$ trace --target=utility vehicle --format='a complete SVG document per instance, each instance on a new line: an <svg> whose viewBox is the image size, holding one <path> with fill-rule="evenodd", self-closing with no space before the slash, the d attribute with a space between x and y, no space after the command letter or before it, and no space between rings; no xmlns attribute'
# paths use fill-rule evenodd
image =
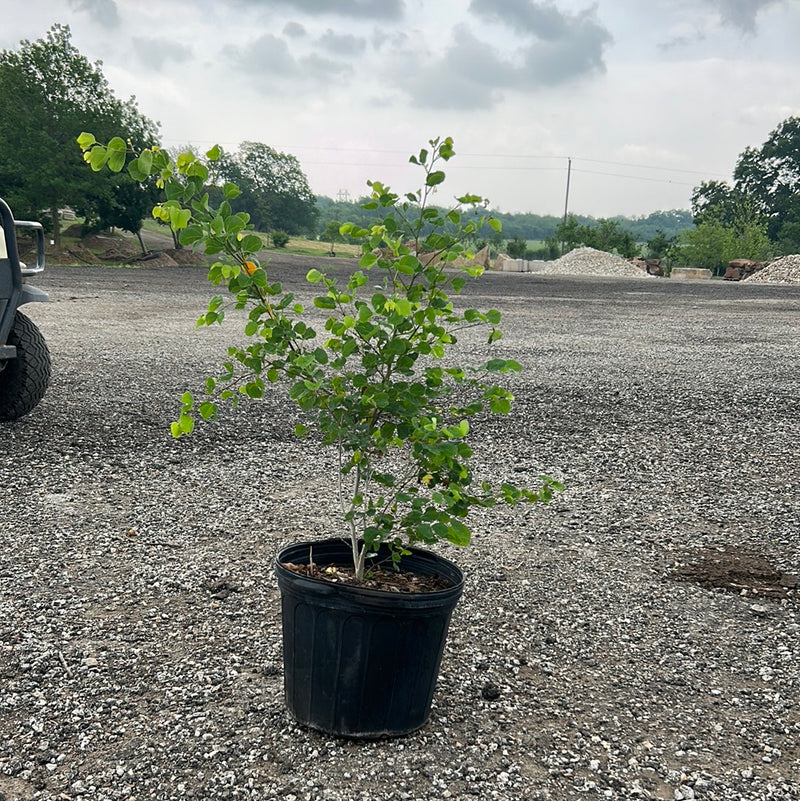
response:
<svg viewBox="0 0 800 801"><path fill-rule="evenodd" d="M50 354L43 336L33 321L19 310L21 305L32 302L46 302L48 298L46 292L27 283L27 279L42 272L44 268L44 235L41 223L15 220L9 207L4 200L0 199L0 222L2 226L0 233L0 421L15 420L30 412L44 396L49 382L51 370ZM35 239L36 261L33 267L20 261L17 243L17 229L24 230Z"/></svg>

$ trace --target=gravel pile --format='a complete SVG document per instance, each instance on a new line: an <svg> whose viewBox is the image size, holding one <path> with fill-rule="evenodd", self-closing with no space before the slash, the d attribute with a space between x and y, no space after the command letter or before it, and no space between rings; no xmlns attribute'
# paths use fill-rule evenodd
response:
<svg viewBox="0 0 800 801"><path fill-rule="evenodd" d="M168 435L183 390L196 387L225 351L227 329L194 330L194 319L211 293L197 268L118 270L85 267L50 269L40 280L55 302L28 307L50 343L55 366L51 390L35 413L0 430L0 798L9 801L151 801L236 799L306 801L427 801L431 799L693 799L749 801L800 799L800 611L798 607L800 467L797 458L800 288L556 278L520 282L513 274L489 273L465 294L464 304L504 311L505 325L496 355L516 357L528 368L515 381L516 406L510 417L476 424L479 473L533 482L543 472L564 480L569 487L551 506L477 516L470 549L441 548L464 568L468 583L453 620L430 723L417 734L394 741L348 742L298 728L283 709L278 595L271 562L280 544L332 533L327 507L334 493L332 457L324 449L293 439L294 413L279 392L177 442ZM700 557L732 547L770 562L779 578L769 590L748 575L732 573L722 589L679 579ZM308 261L283 256L274 273L303 299ZM482 357L487 346L465 332L460 346Z"/></svg>
<svg viewBox="0 0 800 801"><path fill-rule="evenodd" d="M800 284L800 255L795 254L785 256L775 260L762 269L756 272L745 280L750 282L759 283Z"/></svg>
<svg viewBox="0 0 800 801"><path fill-rule="evenodd" d="M542 262L535 272L546 274L559 275L625 276L640 277L650 277L643 269L616 255L588 247L581 247L572 250L558 259L551 262Z"/></svg>

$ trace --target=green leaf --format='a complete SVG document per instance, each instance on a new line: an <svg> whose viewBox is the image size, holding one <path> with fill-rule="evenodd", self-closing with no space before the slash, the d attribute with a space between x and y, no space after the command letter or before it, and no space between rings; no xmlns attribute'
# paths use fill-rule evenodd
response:
<svg viewBox="0 0 800 801"><path fill-rule="evenodd" d="M521 365L514 360L508 360L497 358L495 358L486 363L484 367L487 370L493 372L519 372L521 369Z"/></svg>
<svg viewBox="0 0 800 801"><path fill-rule="evenodd" d="M436 186L440 184L445 180L446 176L443 171L434 171L429 174L426 179L426 186L431 187Z"/></svg>
<svg viewBox="0 0 800 801"><path fill-rule="evenodd" d="M130 176L133 180L140 183L146 180L149 175L150 174L144 171L141 165L140 158L130 160L128 163L127 169Z"/></svg>
<svg viewBox="0 0 800 801"><path fill-rule="evenodd" d="M384 352L390 355L396 356L403 355L408 349L408 343L402 339L392 339L385 345Z"/></svg>
<svg viewBox="0 0 800 801"><path fill-rule="evenodd" d="M203 419L208 420L216 417L217 411L217 405L212 402L208 401L203 403L199 406L198 410L200 414Z"/></svg>
<svg viewBox="0 0 800 801"><path fill-rule="evenodd" d="M326 296L322 296L314 298L314 303L315 307L323 309L336 309L336 304L334 299L330 297Z"/></svg>
<svg viewBox="0 0 800 801"><path fill-rule="evenodd" d="M405 298L400 298L395 303L395 310L401 317L408 317L413 313L414 308L411 302Z"/></svg>
<svg viewBox="0 0 800 801"><path fill-rule="evenodd" d="M494 231L498 232L502 232L502 222L495 218L490 217L487 222Z"/></svg>
<svg viewBox="0 0 800 801"><path fill-rule="evenodd" d="M221 153L220 147L216 143L211 149L206 152L206 156L209 160L214 161L219 160Z"/></svg>
<svg viewBox="0 0 800 801"><path fill-rule="evenodd" d="M454 544L463 547L469 545L471 537L470 530L460 521L456 519L451 519L448 524L448 528L447 539Z"/></svg>
<svg viewBox="0 0 800 801"><path fill-rule="evenodd" d="M248 234L241 239L241 246L242 250L252 253L258 252L263 249L263 242L260 237L254 234Z"/></svg>
<svg viewBox="0 0 800 801"><path fill-rule="evenodd" d="M306 281L313 284L318 283L324 278L323 274L317 269L312 269L307 272Z"/></svg>
<svg viewBox="0 0 800 801"><path fill-rule="evenodd" d="M418 258L409 254L403 256L395 262L395 266L398 271L405 274L412 275L416 274L420 270L421 264Z"/></svg>
<svg viewBox="0 0 800 801"><path fill-rule="evenodd" d="M153 160L153 151L145 149L141 154L138 159L140 169L145 175L149 176L152 170Z"/></svg>
<svg viewBox="0 0 800 801"><path fill-rule="evenodd" d="M109 142L107 147L108 155L108 167L113 172L120 172L125 164L127 148L125 141L119 137L113 137Z"/></svg>
<svg viewBox="0 0 800 801"><path fill-rule="evenodd" d="M95 145L89 152L89 163L93 171L98 172L103 169L109 157L109 155L105 147L101 145Z"/></svg>
<svg viewBox="0 0 800 801"><path fill-rule="evenodd" d="M171 207L169 210L170 223L172 230L177 231L186 227L191 218L191 211L187 209L183 209Z"/></svg>
<svg viewBox="0 0 800 801"><path fill-rule="evenodd" d="M87 132L83 132L77 137L77 141L82 150L85 151L89 149L97 141L93 134Z"/></svg>
<svg viewBox="0 0 800 801"><path fill-rule="evenodd" d="M489 402L489 407L492 412L496 414L500 414L504 415L509 413L511 408L511 403L510 399L504 397L502 398L492 398Z"/></svg>
<svg viewBox="0 0 800 801"><path fill-rule="evenodd" d="M239 188L236 184L226 182L223 185L222 191L225 198L229 200L235 198L241 194L241 190Z"/></svg>
<svg viewBox="0 0 800 801"><path fill-rule="evenodd" d="M191 225L180 231L179 240L182 245L191 245L202 240L203 235L202 228L198 225Z"/></svg>

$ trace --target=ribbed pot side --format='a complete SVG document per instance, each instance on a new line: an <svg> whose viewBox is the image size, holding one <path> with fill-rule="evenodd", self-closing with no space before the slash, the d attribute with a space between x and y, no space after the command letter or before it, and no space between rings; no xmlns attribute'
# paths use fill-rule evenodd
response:
<svg viewBox="0 0 800 801"><path fill-rule="evenodd" d="M309 578L283 567L283 563L308 564L310 547L315 565L351 565L350 544L340 539L291 545L278 553L275 570L282 597L282 619L285 696L287 707L300 724L340 736L370 738L405 735L423 726L428 718L450 620L463 588L463 574L455 564L435 554L417 548L402 559L402 570L443 577L453 584L447 590L425 593L398 593L361 588ZM387 557L386 551L378 554L378 560Z"/></svg>

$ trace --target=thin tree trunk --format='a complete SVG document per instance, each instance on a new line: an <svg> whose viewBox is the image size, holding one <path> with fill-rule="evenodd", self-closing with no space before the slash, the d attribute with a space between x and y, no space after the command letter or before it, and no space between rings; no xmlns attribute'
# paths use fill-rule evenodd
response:
<svg viewBox="0 0 800 801"><path fill-rule="evenodd" d="M143 254L144 256L147 252L141 233L141 228L135 232L139 242Z"/></svg>

